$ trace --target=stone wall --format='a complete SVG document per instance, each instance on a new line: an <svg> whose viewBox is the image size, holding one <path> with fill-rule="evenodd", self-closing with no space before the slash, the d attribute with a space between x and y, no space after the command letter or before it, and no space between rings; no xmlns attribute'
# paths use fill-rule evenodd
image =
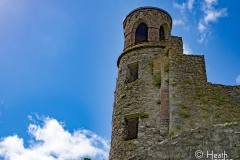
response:
<svg viewBox="0 0 240 160"><path fill-rule="evenodd" d="M240 85L236 86L223 86L225 90L225 92L227 92L232 99L236 101L237 104L240 108Z"/></svg>
<svg viewBox="0 0 240 160"><path fill-rule="evenodd" d="M163 52L163 47L155 48L147 47L140 50L136 49L125 54L121 59L119 66L119 70L116 89L115 94L115 100L112 121L112 135L111 148L110 155L111 159L123 159L126 157L130 157L134 154L143 150L154 144L156 144L163 139L160 134L159 122L160 120L160 89L154 81L154 76L161 73L160 67L161 63L161 52ZM138 134L138 138L132 140L124 141L124 137L126 133L125 125L127 124L125 118L132 115L139 115ZM128 65L137 62L139 69L138 75L138 79L134 82L126 83L126 79L128 70ZM140 114L149 116L147 118L141 117Z"/></svg>
<svg viewBox="0 0 240 160"><path fill-rule="evenodd" d="M238 160L240 159L240 126L235 124L225 124L220 125L216 125L211 128L202 127L198 127L198 128L185 131L171 138L165 140L158 144L154 145L140 154L129 158L132 160L202 160L208 160L206 159L212 160L212 154L214 154L219 158L213 158L219 160L219 159ZM195 153L199 150L198 154ZM222 155L225 153L225 156Z"/></svg>
<svg viewBox="0 0 240 160"><path fill-rule="evenodd" d="M177 54L175 50L170 50L169 55L170 67L169 72L170 86L169 84L170 96L170 128L169 132L172 134L176 134L182 131L186 130L190 128L195 128L199 126L203 126L207 127L215 124L229 122L240 122L240 109L238 105L239 103L239 86L228 86L213 84L207 82L204 59L204 56L188 55Z"/></svg>
<svg viewBox="0 0 240 160"><path fill-rule="evenodd" d="M122 160L127 157L130 157L147 149L151 146L158 143L167 138L169 131L169 54L169 47L165 47L169 44L175 47L174 50L182 51L182 39L178 37L171 37L167 40L157 44L145 43L139 44L125 50L118 59L118 66L119 68L116 88L112 121L112 137L110 155L110 159ZM124 140L126 133L126 118L139 116L138 133L137 139L128 140ZM129 74L129 65L138 63L138 79L135 81L130 83L126 83L126 80ZM148 115L142 119L141 114Z"/></svg>

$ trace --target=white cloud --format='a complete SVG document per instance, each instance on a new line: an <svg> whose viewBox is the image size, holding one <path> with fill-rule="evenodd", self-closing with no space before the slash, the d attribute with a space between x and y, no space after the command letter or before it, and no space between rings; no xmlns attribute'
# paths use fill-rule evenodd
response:
<svg viewBox="0 0 240 160"><path fill-rule="evenodd" d="M174 8L177 8L181 10L182 11L184 11L186 7L186 4L185 3L181 4L175 3L173 5Z"/></svg>
<svg viewBox="0 0 240 160"><path fill-rule="evenodd" d="M87 130L79 129L71 133L63 129L63 124L59 123L56 119L50 118L44 118L43 121L44 122L43 126L32 124L29 125L28 130L29 133L32 137L29 147L25 147L23 139L18 137L17 135L11 136L4 138L0 141L0 158L2 157L9 160L56 160L60 160L79 159L85 157L90 157L92 158L97 156L102 159L108 157L109 145L107 141L92 132Z"/></svg>
<svg viewBox="0 0 240 160"><path fill-rule="evenodd" d="M210 8L212 8L210 7L214 4L217 4L218 2L218 0L205 0L205 5L207 5L209 9Z"/></svg>
<svg viewBox="0 0 240 160"><path fill-rule="evenodd" d="M236 79L236 83L240 85L240 74Z"/></svg>
<svg viewBox="0 0 240 160"><path fill-rule="evenodd" d="M202 6L202 10L204 13L204 18L203 18L205 23L211 22L215 22L219 17L223 17L227 16L227 8L223 8L218 10L212 6L215 4L216 6L218 3L218 1L216 0L205 0L205 4L204 2Z"/></svg>
<svg viewBox="0 0 240 160"><path fill-rule="evenodd" d="M218 10L217 9L213 7L213 5L217 5L218 3L218 1L216 0L205 0L205 4L204 2L202 6L202 11L204 12L204 16L203 19L206 24L208 24L210 22L216 22L218 18L227 16L227 8L223 8Z"/></svg>
<svg viewBox="0 0 240 160"><path fill-rule="evenodd" d="M210 22L215 22L221 17L226 17L227 15L227 8L217 9L212 5L218 5L218 0L205 0L202 5L202 10L201 10L203 13L203 17L199 19L198 28L198 29L201 34L201 38L199 39L198 40L199 43L201 43L205 40L206 36L207 35L208 35L210 30L208 29L207 31L207 28L210 28Z"/></svg>
<svg viewBox="0 0 240 160"><path fill-rule="evenodd" d="M200 39L196 40L200 43L201 43L205 40L206 34L207 33L203 33L203 35L202 33Z"/></svg>
<svg viewBox="0 0 240 160"><path fill-rule="evenodd" d="M208 3L218 2L217 1L217 0L204 0Z"/></svg>
<svg viewBox="0 0 240 160"><path fill-rule="evenodd" d="M192 52L192 51L187 44L183 44L183 53L188 55L193 53Z"/></svg>
<svg viewBox="0 0 240 160"><path fill-rule="evenodd" d="M190 11L193 7L194 0L189 0L188 3L188 8Z"/></svg>
<svg viewBox="0 0 240 160"><path fill-rule="evenodd" d="M198 26L198 30L202 33L206 28L206 26L201 22L199 22Z"/></svg>
<svg viewBox="0 0 240 160"><path fill-rule="evenodd" d="M179 4L178 3L174 3L173 6L175 8L177 8L181 10L182 12L187 8L190 10L192 10L194 2L196 1L194 0L189 0L185 3Z"/></svg>
<svg viewBox="0 0 240 160"><path fill-rule="evenodd" d="M181 20L173 20L173 25L183 25L185 23Z"/></svg>
<svg viewBox="0 0 240 160"><path fill-rule="evenodd" d="M207 10L203 12L205 12L204 21L206 24L210 22L216 22L219 17L223 17L227 16L227 9L225 8L218 11L214 10Z"/></svg>
<svg viewBox="0 0 240 160"><path fill-rule="evenodd" d="M174 3L173 6L175 8L180 9L181 13L180 15L181 17L179 20L173 20L173 24L176 25L183 25L184 29L186 27L185 25L187 25L188 19L183 19L182 17L186 17L186 12L183 12L188 9L194 17L194 25L195 23L198 31L199 31L200 38L198 40L199 43L201 43L208 40L207 39L207 38L211 32L211 23L217 22L219 18L224 17L225 17L228 15L227 10L227 8L217 8L218 2L218 0L208 0L198 1L200 5L200 7L199 8L195 7L194 9L194 4L197 2L194 0L186 0L182 3L178 4L179 3ZM200 17L196 16L199 15L200 15ZM187 32L188 30L187 28L187 30L185 29ZM195 22L196 19L196 23Z"/></svg>

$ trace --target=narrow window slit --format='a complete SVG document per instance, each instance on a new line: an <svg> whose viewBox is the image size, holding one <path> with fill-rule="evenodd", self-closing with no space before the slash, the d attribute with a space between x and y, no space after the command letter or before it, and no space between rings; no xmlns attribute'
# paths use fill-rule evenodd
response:
<svg viewBox="0 0 240 160"><path fill-rule="evenodd" d="M159 32L159 38L160 42L161 40L165 40L165 35L163 26L161 26Z"/></svg>

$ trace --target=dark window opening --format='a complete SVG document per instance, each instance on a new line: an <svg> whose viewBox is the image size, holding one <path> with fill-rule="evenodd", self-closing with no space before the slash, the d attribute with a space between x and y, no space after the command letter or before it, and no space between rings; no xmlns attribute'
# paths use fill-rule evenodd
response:
<svg viewBox="0 0 240 160"><path fill-rule="evenodd" d="M137 28L135 34L135 44L143 42L147 42L148 40L148 28L146 24L144 23L140 23Z"/></svg>
<svg viewBox="0 0 240 160"><path fill-rule="evenodd" d="M138 63L134 63L129 65L128 66L128 71L126 81L126 83L130 83L136 81L138 78Z"/></svg>
<svg viewBox="0 0 240 160"><path fill-rule="evenodd" d="M138 130L138 117L134 118L126 119L126 135L125 140L130 140L135 139L137 138Z"/></svg>
<svg viewBox="0 0 240 160"><path fill-rule="evenodd" d="M161 25L159 33L159 39L160 41L165 39L164 29Z"/></svg>

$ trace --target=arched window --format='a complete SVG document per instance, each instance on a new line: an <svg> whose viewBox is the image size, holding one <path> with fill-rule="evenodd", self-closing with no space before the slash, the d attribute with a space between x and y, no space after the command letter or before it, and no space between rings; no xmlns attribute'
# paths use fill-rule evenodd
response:
<svg viewBox="0 0 240 160"><path fill-rule="evenodd" d="M165 36L164 29L161 25L159 32L159 39L160 41L165 39Z"/></svg>
<svg viewBox="0 0 240 160"><path fill-rule="evenodd" d="M135 34L135 44L143 42L147 42L148 40L148 28L146 24L144 23L140 23L137 28Z"/></svg>

